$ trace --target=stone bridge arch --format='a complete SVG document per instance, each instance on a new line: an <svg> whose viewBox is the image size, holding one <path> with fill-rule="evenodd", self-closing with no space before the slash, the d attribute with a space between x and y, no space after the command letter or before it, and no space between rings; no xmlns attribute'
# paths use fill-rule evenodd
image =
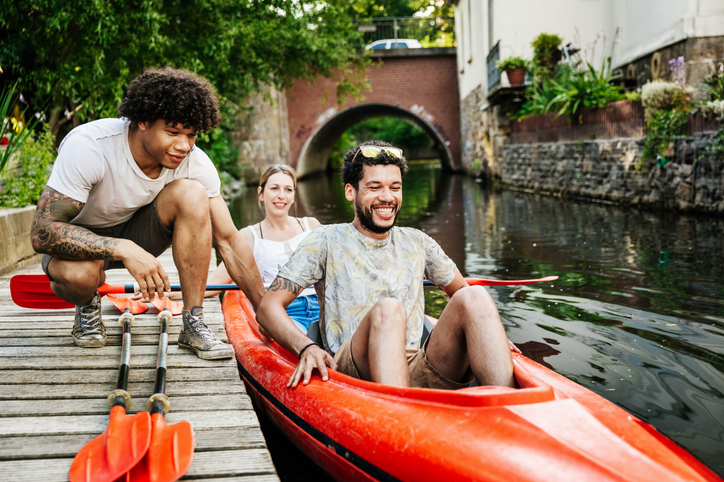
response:
<svg viewBox="0 0 724 482"><path fill-rule="evenodd" d="M318 78L315 82L296 81L286 96L290 142L290 164L303 176L326 170L328 156L335 141L348 129L360 121L373 117L395 117L409 121L421 128L433 142L434 147L439 153L444 167L455 171L460 169L460 124L458 83L457 79L455 49L430 48L405 51L381 51L374 54L383 61L368 67L366 78L371 89L364 93L364 100L357 102L350 100L342 107L336 104L336 82L329 78Z"/></svg>

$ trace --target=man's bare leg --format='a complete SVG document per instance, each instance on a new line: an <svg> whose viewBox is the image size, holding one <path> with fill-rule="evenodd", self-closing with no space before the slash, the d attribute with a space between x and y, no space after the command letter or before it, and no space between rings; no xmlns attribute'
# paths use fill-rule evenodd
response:
<svg viewBox="0 0 724 482"><path fill-rule="evenodd" d="M407 363L405 346L407 319L405 310L398 301L390 298L386 298L377 302L365 316L352 337L351 348L356 366L361 377L374 382L393 386L410 387L410 375Z"/></svg>
<svg viewBox="0 0 724 482"><path fill-rule="evenodd" d="M212 231L209 210L209 200L207 191L199 182L192 180L176 180L165 187L157 197L157 207L159 216L163 224L173 230L173 253L174 261L178 269L184 304L189 309L195 306L202 306L209 266L212 243Z"/></svg>
<svg viewBox="0 0 724 482"><path fill-rule="evenodd" d="M62 299L76 305L83 305L92 299L98 287L105 283L104 260L75 261L52 258L48 265L48 272L53 280L50 285L53 292Z"/></svg>
<svg viewBox="0 0 724 482"><path fill-rule="evenodd" d="M429 361L435 369L450 380L462 381L469 367L479 383L483 385L516 387L511 354L506 334L493 301L486 289L478 286L462 288L455 293L442 313L429 341L426 353Z"/></svg>

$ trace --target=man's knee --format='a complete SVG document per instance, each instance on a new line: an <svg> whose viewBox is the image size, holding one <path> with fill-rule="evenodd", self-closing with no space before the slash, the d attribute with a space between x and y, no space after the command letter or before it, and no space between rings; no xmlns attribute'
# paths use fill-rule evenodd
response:
<svg viewBox="0 0 724 482"><path fill-rule="evenodd" d="M407 319L407 315L403 306L398 300L391 298L383 298L376 303L370 310L370 318L371 322L374 327L386 329L389 328L402 326L406 328Z"/></svg>
<svg viewBox="0 0 724 482"><path fill-rule="evenodd" d="M77 293L94 292L105 280L105 275L102 262L85 261L69 262L63 262L59 260L53 260L49 263L48 270L54 282L60 285L65 289ZM62 266L57 263L61 262Z"/></svg>
<svg viewBox="0 0 724 482"><path fill-rule="evenodd" d="M157 208L162 219L168 214L176 215L181 214L192 214L204 216L208 216L209 212L209 197L205 187L199 181L188 179L179 179L168 184L160 193L157 202Z"/></svg>

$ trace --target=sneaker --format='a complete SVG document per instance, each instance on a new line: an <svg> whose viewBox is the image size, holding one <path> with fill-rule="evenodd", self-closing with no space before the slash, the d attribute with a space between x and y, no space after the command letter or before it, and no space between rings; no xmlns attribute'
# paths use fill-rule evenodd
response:
<svg viewBox="0 0 724 482"><path fill-rule="evenodd" d="M215 335L204 323L202 309L198 307L194 307L191 312L187 310L183 310L182 314L184 326L183 331L179 334L178 345L183 348L194 350L199 358L206 359L218 359L231 358L235 355L232 346L221 341Z"/></svg>
<svg viewBox="0 0 724 482"><path fill-rule="evenodd" d="M107 337L101 314L101 298L97 290L92 299L87 303L80 306L76 306L75 315L75 320L72 335L75 345L82 347L101 347L105 346Z"/></svg>

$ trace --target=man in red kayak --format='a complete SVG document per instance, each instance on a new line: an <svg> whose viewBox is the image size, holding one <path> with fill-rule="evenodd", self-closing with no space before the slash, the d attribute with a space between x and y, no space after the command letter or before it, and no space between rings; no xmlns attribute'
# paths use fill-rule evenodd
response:
<svg viewBox="0 0 724 482"><path fill-rule="evenodd" d="M220 178L211 160L195 143L197 133L209 130L219 123L218 103L213 87L205 80L188 71L166 68L146 71L131 83L119 109L121 118L96 120L75 128L63 139L47 186L38 203L31 234L34 250L43 254L42 267L50 279L53 292L61 298L77 306L72 336L76 345L84 347L104 347L106 338L98 289L105 281L105 270L125 267L139 285L145 300L150 300L156 292L161 298L171 286L166 272L156 257L173 244L173 253L183 289L183 330L178 339L179 346L193 350L203 359L228 358L234 356L231 346L221 342L204 323L202 306L213 238L232 278L256 306L263 295L263 286L250 249L236 229L220 192Z"/></svg>
<svg viewBox="0 0 724 482"><path fill-rule="evenodd" d="M300 245L267 291L257 313L257 320L276 341L301 359L288 383L289 388L308 383L314 369L318 369L324 381L328 379L328 367L354 377L393 386L455 389L467 386L475 377L481 385L515 386L510 346L493 300L483 287L468 285L455 265L434 240L419 230L394 226L402 201L402 177L408 169L401 150L383 142L371 141L347 152L341 172L347 199L353 203L356 218L349 224L324 225L315 229ZM315 284L320 304L320 329L324 347L319 346L298 331L284 310L302 289ZM424 278L438 285L451 297L432 333L420 349L424 319Z"/></svg>

